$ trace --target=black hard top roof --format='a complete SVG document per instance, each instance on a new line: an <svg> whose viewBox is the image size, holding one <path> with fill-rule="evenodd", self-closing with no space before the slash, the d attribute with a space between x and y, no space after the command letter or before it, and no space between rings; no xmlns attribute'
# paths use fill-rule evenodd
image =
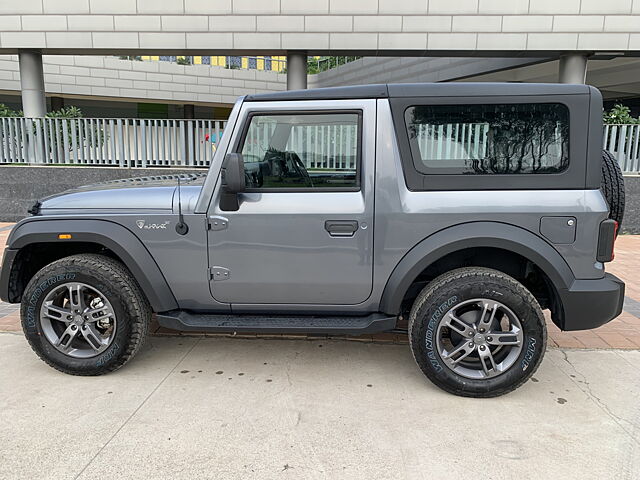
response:
<svg viewBox="0 0 640 480"><path fill-rule="evenodd" d="M542 83L505 83L441 82L442 83L383 84L337 87L287 91L249 95L245 97L245 101L272 101L305 100L350 99L408 97L448 96L535 95L551 95L588 94L590 87L586 85Z"/></svg>

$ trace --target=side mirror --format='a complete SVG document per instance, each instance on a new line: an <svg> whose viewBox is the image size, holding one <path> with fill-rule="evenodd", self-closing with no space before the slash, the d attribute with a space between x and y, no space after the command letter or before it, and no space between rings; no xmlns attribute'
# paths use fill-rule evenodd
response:
<svg viewBox="0 0 640 480"><path fill-rule="evenodd" d="M228 153L225 157L223 168L223 175L222 180L224 188L227 193L242 193L245 189L245 176L243 156L239 153Z"/></svg>
<svg viewBox="0 0 640 480"><path fill-rule="evenodd" d="M243 156L239 153L229 153L225 156L222 168L222 187L220 199L220 208L224 211L238 211L240 204L238 193L245 191L245 177Z"/></svg>

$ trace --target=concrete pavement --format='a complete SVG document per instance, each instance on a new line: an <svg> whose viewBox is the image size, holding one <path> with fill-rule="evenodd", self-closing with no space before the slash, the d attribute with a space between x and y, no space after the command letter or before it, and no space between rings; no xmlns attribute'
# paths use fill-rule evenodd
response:
<svg viewBox="0 0 640 480"><path fill-rule="evenodd" d="M631 479L640 477L640 379L640 351L550 349L534 379L507 397L485 400L457 398L431 386L415 365L407 346L329 340L307 341L194 337L151 337L142 352L128 365L114 374L90 378L67 376L49 368L33 354L21 334L2 333L0 341L0 478L104 479L109 478L214 478L234 479L307 478L426 479L450 478L533 479Z"/></svg>

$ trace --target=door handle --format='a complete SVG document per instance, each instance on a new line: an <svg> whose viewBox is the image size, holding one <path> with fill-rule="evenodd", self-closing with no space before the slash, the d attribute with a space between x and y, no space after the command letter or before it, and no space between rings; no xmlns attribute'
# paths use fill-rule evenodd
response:
<svg viewBox="0 0 640 480"><path fill-rule="evenodd" d="M354 220L326 220L325 223L325 230L333 237L352 237L358 229L358 222Z"/></svg>

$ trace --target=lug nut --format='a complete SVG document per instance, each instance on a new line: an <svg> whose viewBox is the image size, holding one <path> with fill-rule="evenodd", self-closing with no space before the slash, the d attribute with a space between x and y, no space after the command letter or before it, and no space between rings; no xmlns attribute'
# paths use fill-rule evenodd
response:
<svg viewBox="0 0 640 480"><path fill-rule="evenodd" d="M486 347L483 345L481 345L480 348L481 350L485 350Z"/></svg>
<svg viewBox="0 0 640 480"><path fill-rule="evenodd" d="M76 330L77 328L77 326L76 325L72 325L71 328L72 330Z"/></svg>
<svg viewBox="0 0 640 480"><path fill-rule="evenodd" d="M73 316L71 315L67 315L67 319L70 320L74 319L73 318Z"/></svg>
<svg viewBox="0 0 640 480"><path fill-rule="evenodd" d="M479 330L482 334L485 330L484 328L480 328Z"/></svg>
<svg viewBox="0 0 640 480"><path fill-rule="evenodd" d="M472 343L471 341L469 344L469 347L473 347L474 345L473 341Z"/></svg>
<svg viewBox="0 0 640 480"><path fill-rule="evenodd" d="M488 341L492 341L493 340L492 337L490 337L490 336L485 339Z"/></svg>

